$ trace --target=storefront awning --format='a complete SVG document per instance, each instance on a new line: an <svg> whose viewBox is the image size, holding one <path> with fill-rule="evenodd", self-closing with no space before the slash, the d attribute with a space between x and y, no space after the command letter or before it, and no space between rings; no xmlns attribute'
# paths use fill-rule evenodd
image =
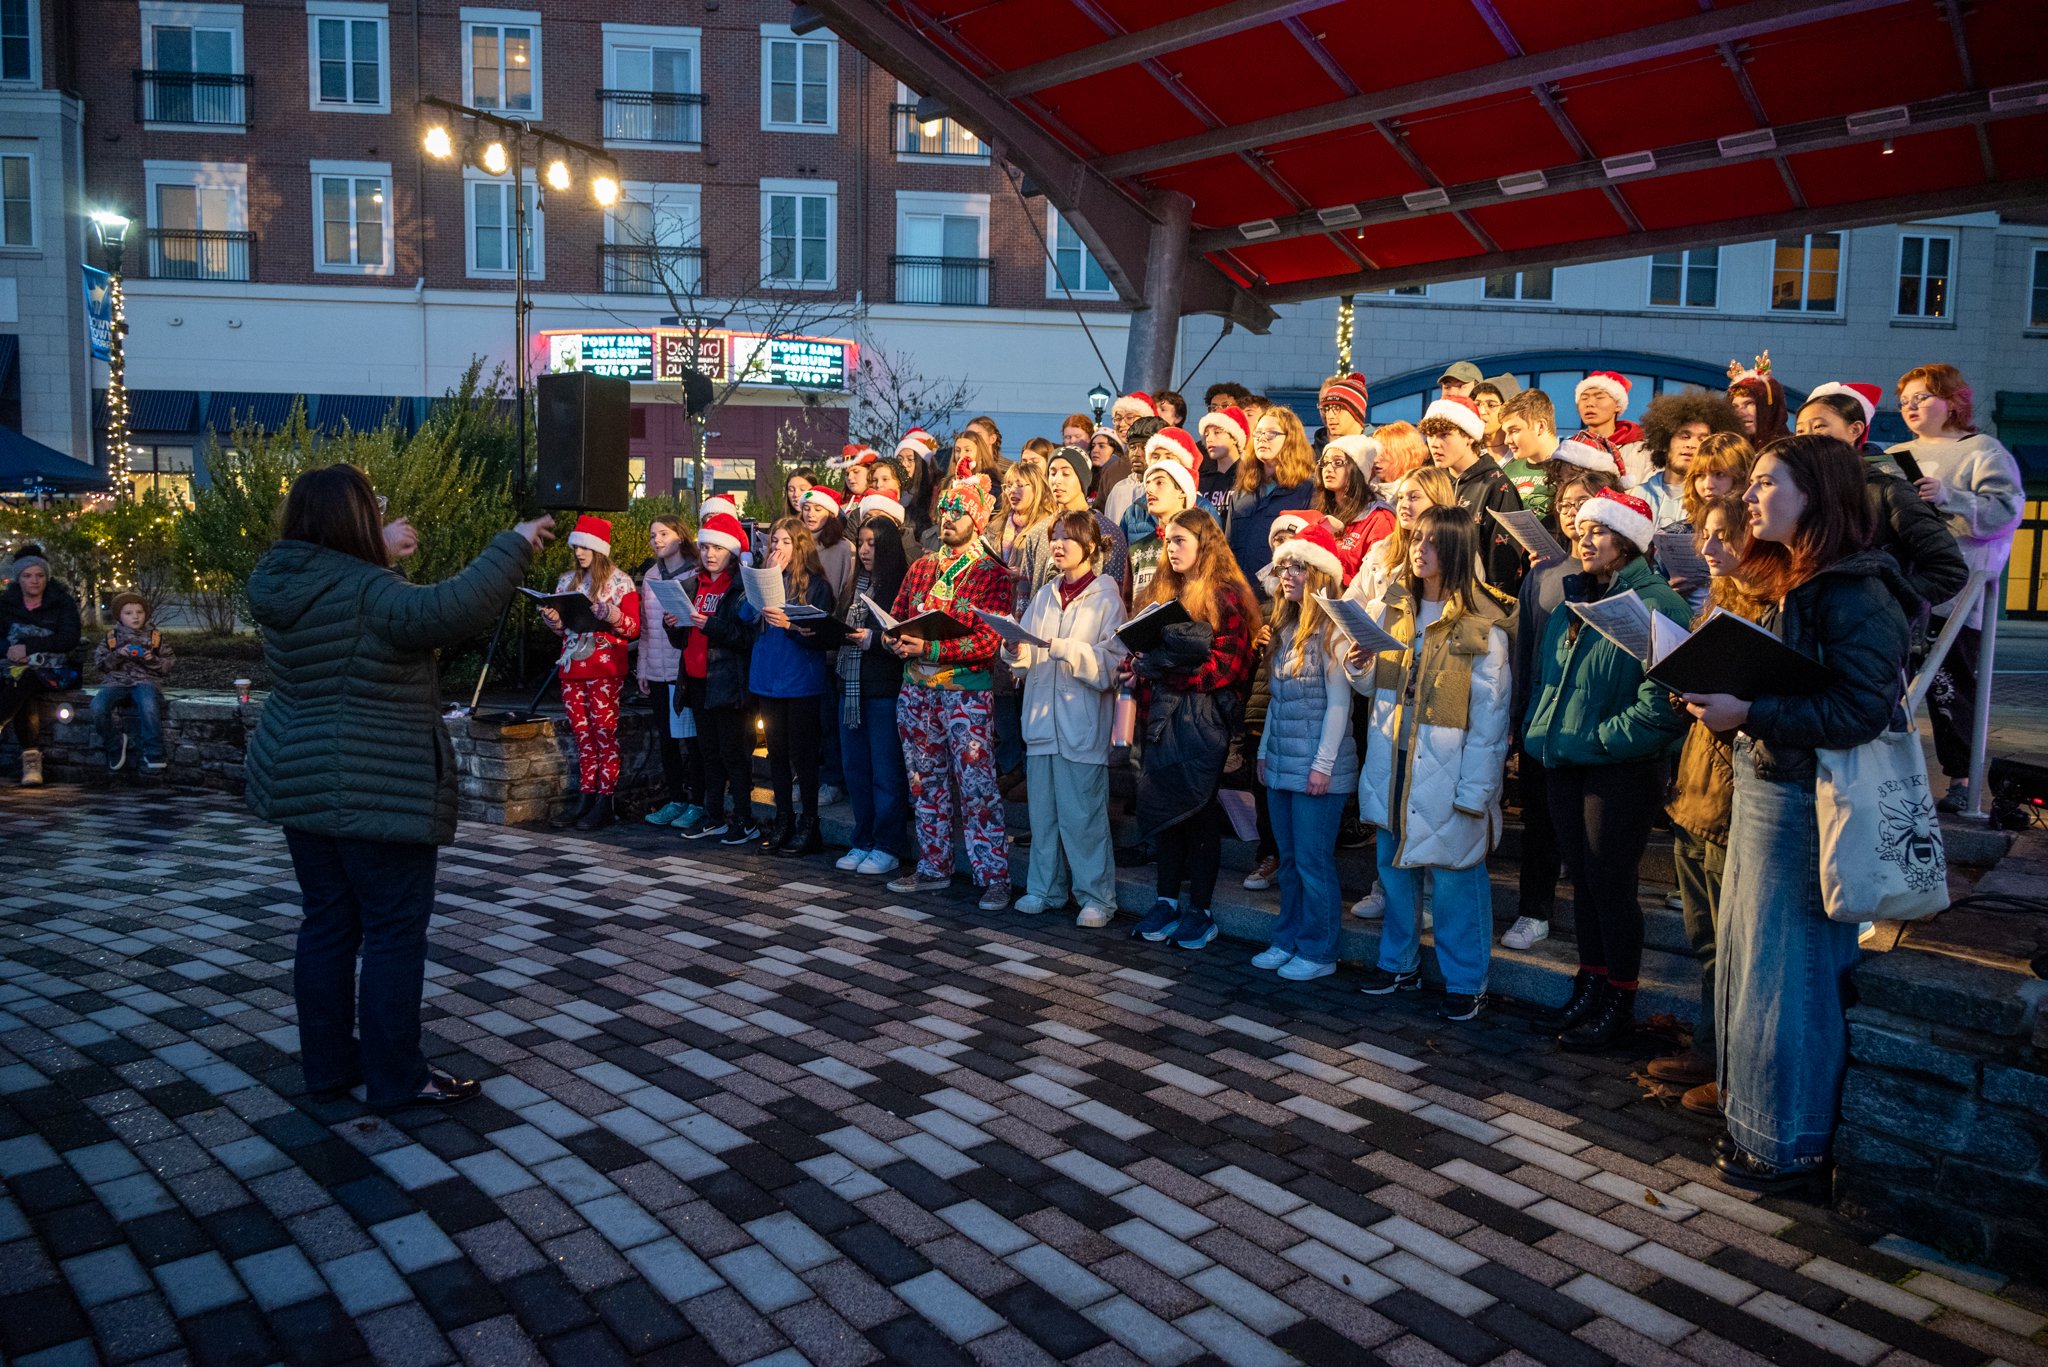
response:
<svg viewBox="0 0 2048 1367"><path fill-rule="evenodd" d="M254 392L215 392L210 397L207 409L206 425L218 434L225 435L239 425L250 426L269 431L281 428L289 418L295 395Z"/></svg>
<svg viewBox="0 0 2048 1367"><path fill-rule="evenodd" d="M0 493L31 494L42 492L72 494L107 489L108 481L98 470L9 428L0 427Z"/></svg>
<svg viewBox="0 0 2048 1367"><path fill-rule="evenodd" d="M345 425L355 432L370 432L378 430L393 417L401 430L410 430L413 404L410 398L379 395L321 395L314 404L315 424L323 430L337 433Z"/></svg>

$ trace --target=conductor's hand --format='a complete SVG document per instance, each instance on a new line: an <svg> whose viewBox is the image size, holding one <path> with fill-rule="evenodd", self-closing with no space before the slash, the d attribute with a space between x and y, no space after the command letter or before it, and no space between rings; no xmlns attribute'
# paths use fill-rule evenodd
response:
<svg viewBox="0 0 2048 1367"><path fill-rule="evenodd" d="M513 530L525 538L536 552L544 548L546 544L554 539L553 530L555 523L552 515L544 514L537 518L517 524Z"/></svg>
<svg viewBox="0 0 2048 1367"><path fill-rule="evenodd" d="M388 559L395 562L413 555L419 548L419 536L407 518L401 517L383 527L383 534Z"/></svg>

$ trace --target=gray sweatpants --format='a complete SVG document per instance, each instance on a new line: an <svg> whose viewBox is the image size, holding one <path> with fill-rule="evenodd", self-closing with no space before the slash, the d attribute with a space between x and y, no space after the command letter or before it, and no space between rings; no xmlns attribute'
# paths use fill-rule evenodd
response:
<svg viewBox="0 0 2048 1367"><path fill-rule="evenodd" d="M1026 892L1043 900L1050 909L1064 905L1070 893L1084 906L1099 905L1115 911L1117 904L1106 764L1078 764L1051 753L1027 755L1028 806L1032 838Z"/></svg>

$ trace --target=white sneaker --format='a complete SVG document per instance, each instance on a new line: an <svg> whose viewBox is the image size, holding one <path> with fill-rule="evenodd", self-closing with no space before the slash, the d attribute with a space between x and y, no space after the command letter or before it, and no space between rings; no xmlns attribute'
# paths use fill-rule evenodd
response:
<svg viewBox="0 0 2048 1367"><path fill-rule="evenodd" d="M1090 904L1083 907L1076 917L1076 925L1085 928L1103 928L1111 924L1114 914L1111 908L1098 904Z"/></svg>
<svg viewBox="0 0 2048 1367"><path fill-rule="evenodd" d="M1681 892L1675 890L1665 895L1664 907L1675 910L1684 910L1684 900Z"/></svg>
<svg viewBox="0 0 2048 1367"><path fill-rule="evenodd" d="M1291 981L1306 981L1332 975L1337 971L1334 963L1319 963L1295 956L1278 970L1278 977Z"/></svg>
<svg viewBox="0 0 2048 1367"><path fill-rule="evenodd" d="M1363 919L1379 919L1383 917L1386 903L1384 889L1376 888L1353 904L1350 910L1352 916Z"/></svg>
<svg viewBox="0 0 2048 1367"><path fill-rule="evenodd" d="M1514 950L1526 950L1549 937L1549 921L1524 916L1518 918L1509 930L1502 935L1500 942L1503 947Z"/></svg>
<svg viewBox="0 0 2048 1367"><path fill-rule="evenodd" d="M1263 970L1272 970L1279 969L1295 957L1291 951L1274 947L1262 952L1251 960L1251 965L1255 968Z"/></svg>
<svg viewBox="0 0 2048 1367"><path fill-rule="evenodd" d="M883 850L869 851L855 870L856 874L873 876L891 873L900 868L900 859Z"/></svg>
<svg viewBox="0 0 2048 1367"><path fill-rule="evenodd" d="M852 872L857 871L859 867L870 855L872 851L855 848L850 850L834 863L837 870Z"/></svg>
<svg viewBox="0 0 2048 1367"><path fill-rule="evenodd" d="M42 752L38 749L22 749L21 754L21 786L42 786L44 782L42 762Z"/></svg>
<svg viewBox="0 0 2048 1367"><path fill-rule="evenodd" d="M1017 898L1012 905L1013 909L1023 914L1032 915L1041 914L1047 910L1047 903L1045 899L1028 893Z"/></svg>

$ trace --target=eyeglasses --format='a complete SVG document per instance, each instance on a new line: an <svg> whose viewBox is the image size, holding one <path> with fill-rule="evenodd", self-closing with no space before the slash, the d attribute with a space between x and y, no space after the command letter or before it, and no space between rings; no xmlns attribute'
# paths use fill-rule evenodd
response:
<svg viewBox="0 0 2048 1367"><path fill-rule="evenodd" d="M1930 393L1923 393L1901 397L1901 409L1917 409L1923 406L1940 400L1940 396Z"/></svg>
<svg viewBox="0 0 2048 1367"><path fill-rule="evenodd" d="M1266 441L1281 440L1285 438L1286 434L1283 430L1259 429L1253 433L1254 440Z"/></svg>

